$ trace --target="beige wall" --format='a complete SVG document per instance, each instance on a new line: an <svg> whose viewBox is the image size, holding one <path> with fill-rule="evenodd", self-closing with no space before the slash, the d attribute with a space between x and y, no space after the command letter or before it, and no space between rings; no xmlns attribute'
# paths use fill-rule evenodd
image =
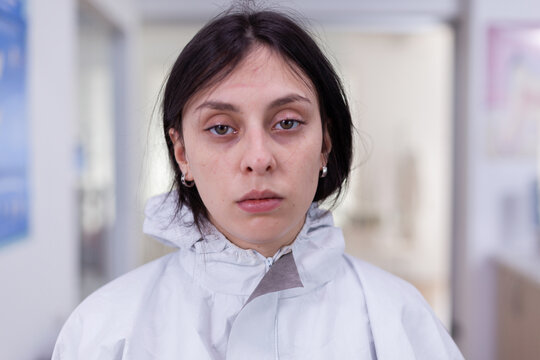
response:
<svg viewBox="0 0 540 360"><path fill-rule="evenodd" d="M325 41L341 72L349 92L356 126L359 134L356 144L355 168L352 174L349 192L336 212L339 224L344 227L348 251L354 255L372 262L408 280L418 287L446 325L450 325L450 295L448 290L450 273L451 181L453 74L453 30L441 23L420 24L398 30L393 29L367 30L343 30L327 27Z"/></svg>

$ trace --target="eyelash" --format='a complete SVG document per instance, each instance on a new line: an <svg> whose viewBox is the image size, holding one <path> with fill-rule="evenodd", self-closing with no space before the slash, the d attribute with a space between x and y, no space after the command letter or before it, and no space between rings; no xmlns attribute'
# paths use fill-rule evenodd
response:
<svg viewBox="0 0 540 360"><path fill-rule="evenodd" d="M208 128L206 130L217 136L224 136L236 133L237 132L235 129L228 125L219 124ZM281 128L277 130L283 131L286 131L294 129L304 123L305 122L303 122L299 120L287 118L282 120L278 122L273 126L276 127L280 126ZM284 128L283 126L285 122L291 122L293 123L291 127L289 128ZM226 132L221 134L216 130L219 128L226 129Z"/></svg>
<svg viewBox="0 0 540 360"><path fill-rule="evenodd" d="M219 136L223 136L233 134L231 133L236 133L236 129L235 131L231 126L220 124L218 124L207 129L205 129L215 135ZM222 127L227 129L226 133L222 134L218 133L216 129L219 127Z"/></svg>
<svg viewBox="0 0 540 360"><path fill-rule="evenodd" d="M299 120L288 118L287 118L278 122L275 126L281 125L281 129L279 130L291 130L296 128L303 123ZM288 129L283 128L283 123L285 122L293 122L293 126L290 128L286 128Z"/></svg>

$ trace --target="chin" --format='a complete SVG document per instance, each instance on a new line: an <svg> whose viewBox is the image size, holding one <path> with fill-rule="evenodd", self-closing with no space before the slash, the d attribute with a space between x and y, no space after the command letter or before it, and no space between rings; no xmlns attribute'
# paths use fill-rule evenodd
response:
<svg viewBox="0 0 540 360"><path fill-rule="evenodd" d="M282 242L286 241L287 243L292 242L296 236L296 233L292 239L285 239L291 236L291 232L295 231L297 226L296 223L292 224L288 222L284 224L280 222L272 221L259 221L244 227L242 232L247 236L242 237L246 240L245 241L257 244L267 244L275 242Z"/></svg>

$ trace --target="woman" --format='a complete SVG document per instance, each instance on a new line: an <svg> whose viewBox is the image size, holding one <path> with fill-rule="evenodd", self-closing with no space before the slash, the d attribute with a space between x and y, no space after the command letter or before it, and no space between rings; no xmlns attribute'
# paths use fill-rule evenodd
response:
<svg viewBox="0 0 540 360"><path fill-rule="evenodd" d="M163 124L171 162L175 173L176 190L150 201L146 210L145 231L180 250L126 274L94 293L75 310L62 330L52 358L56 359L462 359L460 352L418 292L407 283L343 253L345 244L340 229L333 226L331 214L318 208L317 203L339 193L350 172L352 153L352 124L347 102L338 77L311 37L291 19L274 11L238 11L219 16L204 27L183 50L173 67L165 89L163 105Z"/></svg>

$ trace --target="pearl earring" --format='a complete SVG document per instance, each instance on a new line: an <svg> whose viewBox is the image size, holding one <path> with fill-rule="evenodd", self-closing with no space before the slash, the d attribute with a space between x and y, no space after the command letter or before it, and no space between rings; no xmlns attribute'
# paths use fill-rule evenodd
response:
<svg viewBox="0 0 540 360"><path fill-rule="evenodd" d="M323 178L327 176L328 170L327 166L323 166L321 170L320 177L321 178Z"/></svg>

